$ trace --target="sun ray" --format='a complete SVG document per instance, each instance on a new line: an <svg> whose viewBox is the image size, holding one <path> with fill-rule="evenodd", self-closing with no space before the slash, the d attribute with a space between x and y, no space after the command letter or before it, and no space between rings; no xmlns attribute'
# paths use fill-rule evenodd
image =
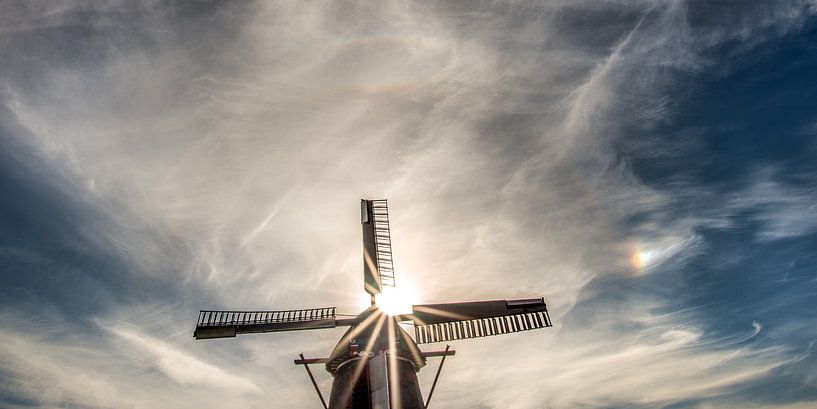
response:
<svg viewBox="0 0 817 409"><path fill-rule="evenodd" d="M390 399L395 409L398 409L402 407L401 403L399 375L398 363L398 352L396 340L396 330L397 322L393 317L389 317L388 330L388 365L389 387Z"/></svg>
<svg viewBox="0 0 817 409"><path fill-rule="evenodd" d="M369 357L374 347L378 343L377 340L379 337L380 331L386 319L387 315L377 312L371 315L376 317L377 321L374 325L368 342L364 351L365 356L361 360L359 364L355 368L352 378L351 385L356 385L368 363ZM361 328L365 328L361 323Z"/></svg>
<svg viewBox="0 0 817 409"><path fill-rule="evenodd" d="M450 318L458 320L469 320L473 318L465 315L447 311L427 306L415 306L414 309L415 311L420 312L431 314L443 317Z"/></svg>

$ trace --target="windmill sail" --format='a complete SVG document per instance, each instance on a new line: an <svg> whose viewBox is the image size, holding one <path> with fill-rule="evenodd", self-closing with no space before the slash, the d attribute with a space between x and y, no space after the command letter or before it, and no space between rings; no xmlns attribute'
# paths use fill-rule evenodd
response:
<svg viewBox="0 0 817 409"><path fill-rule="evenodd" d="M395 286L394 269L392 255L387 200L370 200L362 199L361 204L361 219L363 234L364 260L364 290L373 295L380 293L382 286Z"/></svg>
<svg viewBox="0 0 817 409"><path fill-rule="evenodd" d="M195 339L201 339L234 337L238 334L286 331L311 329L332 328L336 327L335 314L335 307L309 309L276 311L200 311L194 335Z"/></svg>
<svg viewBox="0 0 817 409"><path fill-rule="evenodd" d="M337 319L334 307L278 311L200 311L194 335L198 339L225 338L242 334L329 328L344 326L350 327L327 358L305 358L302 353L295 363L304 367L324 407L334 409L363 408L427 408L446 356L454 355L454 351L422 352L417 344L429 343L502 334L552 326L544 298L414 305L410 315L390 315L381 310L375 301L383 286L395 286L387 200L364 200L360 201L364 251L364 288L371 296L372 305L353 318L343 314ZM442 358L427 399L424 403L416 372L426 365L426 359L435 356ZM333 378L331 395L327 404L308 365L322 363ZM414 339L397 324L409 320L416 326Z"/></svg>
<svg viewBox="0 0 817 409"><path fill-rule="evenodd" d="M500 300L437 304L414 305L411 318L415 326L415 337L417 343L431 343L504 334L548 327L552 326L543 297L534 299Z"/></svg>

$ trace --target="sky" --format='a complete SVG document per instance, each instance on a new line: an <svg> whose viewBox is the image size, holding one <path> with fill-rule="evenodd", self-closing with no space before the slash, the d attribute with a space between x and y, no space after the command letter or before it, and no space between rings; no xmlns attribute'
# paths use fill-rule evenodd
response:
<svg viewBox="0 0 817 409"><path fill-rule="evenodd" d="M234 339L195 341L192 334L199 309L285 309L333 306L352 315L364 309L359 198L388 198L398 287L414 288L418 303L545 297L554 328L451 343L458 354L447 361L431 405L440 408L759 408L802 409L817 406L817 160L817 9L815 1L503 1L193 2L3 1L0 17L0 408L216 408L321 407L304 371L291 363L299 355L326 357L344 329L240 336ZM427 392L438 361L433 360L418 376ZM328 395L331 375L316 367L319 384Z"/></svg>

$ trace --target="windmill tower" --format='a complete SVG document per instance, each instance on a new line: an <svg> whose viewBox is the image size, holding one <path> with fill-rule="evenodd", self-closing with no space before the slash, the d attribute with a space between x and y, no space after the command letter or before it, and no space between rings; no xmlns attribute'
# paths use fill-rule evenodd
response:
<svg viewBox="0 0 817 409"><path fill-rule="evenodd" d="M304 358L302 354L294 363L304 365L325 409L418 409L427 407L446 357L455 353L447 347L444 351L424 352L416 345L504 334L552 326L543 298L482 301L413 305L411 314L391 316L378 308L375 296L381 293L383 286L395 286L387 201L383 200L365 200L361 201L361 220L363 232L364 290L371 295L371 306L353 318L339 318L334 307L279 311L200 311L194 335L198 339L234 337L238 334L349 327L327 358ZM424 403L416 375L430 357L442 357L430 392ZM323 364L334 379L328 407L309 368L308 364ZM413 338L400 326L400 322L414 324Z"/></svg>

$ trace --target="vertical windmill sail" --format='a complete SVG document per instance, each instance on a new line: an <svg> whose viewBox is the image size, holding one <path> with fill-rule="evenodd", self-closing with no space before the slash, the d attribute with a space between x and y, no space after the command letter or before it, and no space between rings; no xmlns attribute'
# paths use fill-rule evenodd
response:
<svg viewBox="0 0 817 409"><path fill-rule="evenodd" d="M364 259L364 290L372 295L380 293L383 286L395 286L395 279L390 236L388 206L386 200L370 200L362 199L361 204L361 219L363 235Z"/></svg>

